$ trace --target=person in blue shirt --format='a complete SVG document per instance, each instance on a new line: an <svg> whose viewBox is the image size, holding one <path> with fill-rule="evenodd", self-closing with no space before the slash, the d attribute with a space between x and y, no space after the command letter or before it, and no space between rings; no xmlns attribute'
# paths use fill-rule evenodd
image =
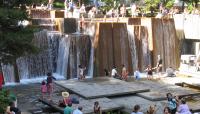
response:
<svg viewBox="0 0 200 114"><path fill-rule="evenodd" d="M171 112L171 114L176 114L177 107L177 103L175 98L173 97L171 93L168 93L166 94L168 103L167 104Z"/></svg>
<svg viewBox="0 0 200 114"><path fill-rule="evenodd" d="M141 74L138 68L137 68L135 72L134 73L135 79L138 80L141 78Z"/></svg>

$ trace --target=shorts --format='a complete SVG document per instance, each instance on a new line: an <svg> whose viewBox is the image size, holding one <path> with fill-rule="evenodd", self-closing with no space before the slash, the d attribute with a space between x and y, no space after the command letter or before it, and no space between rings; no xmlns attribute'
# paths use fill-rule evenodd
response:
<svg viewBox="0 0 200 114"><path fill-rule="evenodd" d="M48 93L52 93L53 91L53 85L54 84L51 83L47 84L47 91Z"/></svg>

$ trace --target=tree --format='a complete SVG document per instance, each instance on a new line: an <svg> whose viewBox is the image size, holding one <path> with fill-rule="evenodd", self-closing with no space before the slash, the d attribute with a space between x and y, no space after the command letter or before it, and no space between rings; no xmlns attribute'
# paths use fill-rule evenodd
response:
<svg viewBox="0 0 200 114"><path fill-rule="evenodd" d="M5 113L6 108L9 104L10 99L9 101L9 95L7 90L0 90L0 103L1 101L0 106L0 113L3 114Z"/></svg>
<svg viewBox="0 0 200 114"><path fill-rule="evenodd" d="M100 8L104 11L108 11L112 8L116 8L119 7L120 3L120 0L102 0L103 3L104 1L105 6L103 6Z"/></svg>
<svg viewBox="0 0 200 114"><path fill-rule="evenodd" d="M200 2L200 0L182 0L182 1L187 3L187 4L191 5L196 8L198 7L198 2Z"/></svg>
<svg viewBox="0 0 200 114"><path fill-rule="evenodd" d="M20 80L18 73L17 63L16 62L17 58L27 55L31 53L37 52L37 49L32 43L34 29L30 26L26 26L23 24L25 20L29 20L27 11L26 10L26 4L25 0L4 0L0 7L0 63L7 64L11 64L14 66L15 80L17 82L21 81ZM1 70L1 65L0 68Z"/></svg>

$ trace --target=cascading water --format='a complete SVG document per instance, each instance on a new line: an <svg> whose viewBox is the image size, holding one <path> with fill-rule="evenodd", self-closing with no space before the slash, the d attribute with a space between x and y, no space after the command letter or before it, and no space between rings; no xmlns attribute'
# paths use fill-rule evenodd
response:
<svg viewBox="0 0 200 114"><path fill-rule="evenodd" d="M90 59L89 64L88 75L87 73L88 77L93 78L94 64L94 49L92 45L90 53Z"/></svg>
<svg viewBox="0 0 200 114"><path fill-rule="evenodd" d="M134 34L133 30L134 31L132 27L131 26L127 26L128 30L127 28L129 36L128 39L129 37L129 43L131 52L132 60L133 68L134 70L137 69L138 63L138 58L136 54L137 53L136 50L135 38Z"/></svg>
<svg viewBox="0 0 200 114"><path fill-rule="evenodd" d="M56 68L58 51L58 45L61 34L57 32L53 32L41 31L34 34L34 36L35 36L33 41L35 45L41 49L43 50L38 54L36 55L31 55L23 57L18 58L17 61L18 70L20 78L20 81L22 81L26 79L33 79L41 77L46 75L47 72L54 72ZM13 67L10 65L4 65L3 68L3 73L5 78L5 82L7 83L10 82L14 82L14 78Z"/></svg>
<svg viewBox="0 0 200 114"><path fill-rule="evenodd" d="M66 77L67 75L68 58L69 53L70 39L69 40L68 36L61 38L60 42L59 43L58 55L57 62L57 66L56 73L58 73L58 74Z"/></svg>
<svg viewBox="0 0 200 114"><path fill-rule="evenodd" d="M15 82L14 81L14 67L11 65L2 65L2 69L4 77L4 81L7 83Z"/></svg>

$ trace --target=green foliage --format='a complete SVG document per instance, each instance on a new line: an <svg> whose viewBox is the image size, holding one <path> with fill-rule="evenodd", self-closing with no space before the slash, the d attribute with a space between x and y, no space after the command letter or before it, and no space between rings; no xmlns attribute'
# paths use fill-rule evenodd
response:
<svg viewBox="0 0 200 114"><path fill-rule="evenodd" d="M16 59L20 57L31 53L35 53L37 50L37 49L32 43L34 29L32 27L23 25L24 24L19 24L26 20L29 20L25 5L26 4L26 0L14 0L10 1L3 3L3 5L0 5L0 63L3 63L8 64L6 63L14 64L16 63ZM19 70L14 69L17 71ZM1 65L0 68L1 70Z"/></svg>
<svg viewBox="0 0 200 114"><path fill-rule="evenodd" d="M8 91L3 89L4 90L0 90L0 114L3 114L5 112L6 108L9 104L10 100L9 99Z"/></svg>
<svg viewBox="0 0 200 114"><path fill-rule="evenodd" d="M54 2L53 5L54 8L64 8L64 2Z"/></svg>
<svg viewBox="0 0 200 114"><path fill-rule="evenodd" d="M200 1L200 0L181 0L184 1L186 4L187 2L187 5L194 8L195 6L197 9L198 4Z"/></svg>
<svg viewBox="0 0 200 114"><path fill-rule="evenodd" d="M145 9L146 12L150 11L153 10L151 11L156 11L158 8L158 4L162 1L158 0L145 0L145 5L146 5L144 9Z"/></svg>
<svg viewBox="0 0 200 114"><path fill-rule="evenodd" d="M119 7L120 3L120 0L113 0L115 1L111 0L102 0L102 3L103 1L106 5L101 7L101 10L106 11L108 11L112 8L117 9L115 8Z"/></svg>
<svg viewBox="0 0 200 114"><path fill-rule="evenodd" d="M165 5L165 7L169 9L172 8L175 1L176 0L167 0L164 5Z"/></svg>

